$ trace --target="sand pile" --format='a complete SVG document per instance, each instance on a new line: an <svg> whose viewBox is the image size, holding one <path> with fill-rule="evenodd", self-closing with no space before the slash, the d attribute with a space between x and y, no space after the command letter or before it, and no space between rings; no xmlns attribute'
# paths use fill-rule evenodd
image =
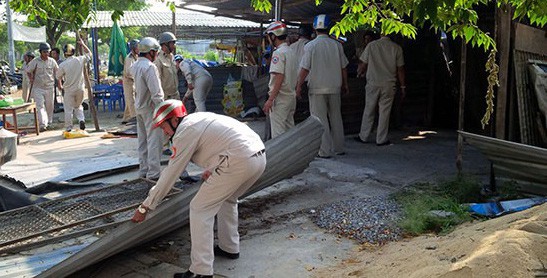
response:
<svg viewBox="0 0 547 278"><path fill-rule="evenodd" d="M353 254L351 258L334 267L326 269L321 269L314 273L314 277L458 277L547 277L547 203L522 212L516 213L485 221L477 221L463 225L448 235L442 236L422 236L388 244L378 248L361 248Z"/></svg>

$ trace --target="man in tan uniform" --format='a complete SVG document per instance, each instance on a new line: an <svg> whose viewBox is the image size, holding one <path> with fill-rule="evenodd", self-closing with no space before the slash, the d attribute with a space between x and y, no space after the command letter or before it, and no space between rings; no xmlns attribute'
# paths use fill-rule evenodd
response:
<svg viewBox="0 0 547 278"><path fill-rule="evenodd" d="M29 64L26 70L32 87L31 95L34 99L36 103L36 107L38 111L38 118L40 130L44 132L53 121L54 101L55 76L58 69L58 63L52 58L49 55L51 48L48 43L40 43L39 48L40 56L32 60ZM60 88L60 81L58 85Z"/></svg>
<svg viewBox="0 0 547 278"><path fill-rule="evenodd" d="M315 17L313 26L318 36L313 40L307 43L304 48L304 54L300 66L300 70L296 92L297 96L301 95L302 86L306 78L308 78L310 113L320 119L324 128L321 145L318 156L322 158L328 158L335 154L340 155L344 155L344 131L341 113L341 91L348 92L347 77L347 73L346 69L348 61L343 51L342 45L328 36L331 20L328 15L323 14Z"/></svg>
<svg viewBox="0 0 547 278"><path fill-rule="evenodd" d="M123 79L123 88L124 92L125 108L123 117L122 122L124 124L135 118L136 114L135 109L135 95L133 75L132 77L130 67L137 61L139 53L138 52L138 46L139 40L132 39L128 44L130 52L125 58L124 62Z"/></svg>
<svg viewBox="0 0 547 278"><path fill-rule="evenodd" d="M379 115L376 139L376 144L381 147L392 144L388 138L389 122L391 110L396 91L396 82L399 81L401 92L401 97L404 98L406 91L406 84L403 53L402 48L386 36L382 36L380 39L369 43L360 57L361 63L358 71L360 76L366 75L366 102L359 135L354 140L364 143L368 143L377 109L379 109Z"/></svg>
<svg viewBox="0 0 547 278"><path fill-rule="evenodd" d="M199 112L188 114L181 101L175 100L166 100L154 110L154 126L162 129L165 135L169 136L173 143L173 154L155 186L151 189L148 196L135 212L132 222L143 222L148 211L155 209L172 188L179 175L187 166L190 161L205 169L202 175L203 182L190 204L191 260L191 264L187 273L178 273L173 277L196 278L213 277L214 255L236 260L239 256L238 209L238 198L246 192L261 176L266 166L265 147L259 135L246 125L230 117L208 112ZM215 215L217 219L218 246L214 247L214 233Z"/></svg>
<svg viewBox="0 0 547 278"><path fill-rule="evenodd" d="M22 97L25 102L29 101L30 82L28 74L26 74L26 69L28 68L28 64L36 57L32 51L28 51L23 57L23 61L22 70L23 74L22 75Z"/></svg>
<svg viewBox="0 0 547 278"><path fill-rule="evenodd" d="M73 113L79 121L79 126L81 130L85 130L85 121L82 103L84 96L85 87L84 82L84 67L87 62L91 60L90 50L81 39L77 43L82 46L85 54L82 56L75 57L75 47L70 44L65 45L63 48L65 59L60 65L56 75L57 79L61 81L64 79L64 83L59 88L65 92L64 97L65 129L68 131L72 130Z"/></svg>
<svg viewBox="0 0 547 278"><path fill-rule="evenodd" d="M286 25L280 21L276 21L269 25L265 32L268 39L275 49L272 55L270 66L269 97L263 107L263 112L270 115L271 131L271 137L275 138L294 126L294 115L296 104L296 97L295 90L297 74L297 58L294 51L287 45L286 40L288 32Z"/></svg>
<svg viewBox="0 0 547 278"><path fill-rule="evenodd" d="M131 68L131 74L134 78L136 95L135 104L137 124L139 163L139 176L154 180L158 179L161 171L160 164L163 136L161 130L151 128L152 124L154 108L156 106L164 100L164 94L160 84L159 74L157 69L153 62L156 58L160 46L156 39L149 37L145 37L138 43L139 57L137 61Z"/></svg>
<svg viewBox="0 0 547 278"><path fill-rule="evenodd" d="M161 48L157 58L154 63L158 69L159 74L162 88L165 94L165 99L176 99L180 100L180 95L178 91L178 82L177 69L176 65L174 61L174 54L176 54L176 45L175 47L176 38L173 33L169 32L165 32L159 35L159 41Z"/></svg>

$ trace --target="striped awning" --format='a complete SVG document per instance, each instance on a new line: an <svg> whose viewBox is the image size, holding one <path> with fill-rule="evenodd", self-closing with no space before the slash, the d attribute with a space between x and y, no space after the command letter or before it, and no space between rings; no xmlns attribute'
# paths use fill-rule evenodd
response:
<svg viewBox="0 0 547 278"><path fill-rule="evenodd" d="M191 11L183 9L176 9L175 22L177 26L194 27L211 27L234 28L259 28L260 24L251 21L212 15L195 11ZM172 26L172 13L169 11L125 11L123 16L118 22L119 27L136 26ZM112 11L97 11L96 14L91 14L88 19L81 28L110 28L114 25L111 17Z"/></svg>

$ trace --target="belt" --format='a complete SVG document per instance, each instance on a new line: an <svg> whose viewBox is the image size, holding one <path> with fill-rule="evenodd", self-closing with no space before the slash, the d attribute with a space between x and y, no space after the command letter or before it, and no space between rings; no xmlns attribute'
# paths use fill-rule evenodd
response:
<svg viewBox="0 0 547 278"><path fill-rule="evenodd" d="M252 157L257 157L263 155L265 153L265 149L263 149L259 151L251 156Z"/></svg>

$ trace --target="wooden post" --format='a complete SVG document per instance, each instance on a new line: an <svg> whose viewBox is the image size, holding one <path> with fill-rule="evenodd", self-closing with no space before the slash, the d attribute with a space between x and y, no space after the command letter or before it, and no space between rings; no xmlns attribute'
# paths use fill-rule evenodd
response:
<svg viewBox="0 0 547 278"><path fill-rule="evenodd" d="M510 51L512 31L512 10L510 5L506 4L501 6L501 8L496 8L496 41L499 51L499 84L496 97L497 100L496 109L495 137L501 139L507 139L506 125L508 92L510 91L509 85L510 73Z"/></svg>
<svg viewBox="0 0 547 278"><path fill-rule="evenodd" d="M466 64L467 48L466 43L464 37L461 40L461 50L460 73L460 80L459 109L458 126L458 130L463 131L464 129L464 122L465 100L465 94L466 72ZM458 175L462 175L462 162L463 140L463 136L460 134L458 134L456 166L458 170Z"/></svg>

